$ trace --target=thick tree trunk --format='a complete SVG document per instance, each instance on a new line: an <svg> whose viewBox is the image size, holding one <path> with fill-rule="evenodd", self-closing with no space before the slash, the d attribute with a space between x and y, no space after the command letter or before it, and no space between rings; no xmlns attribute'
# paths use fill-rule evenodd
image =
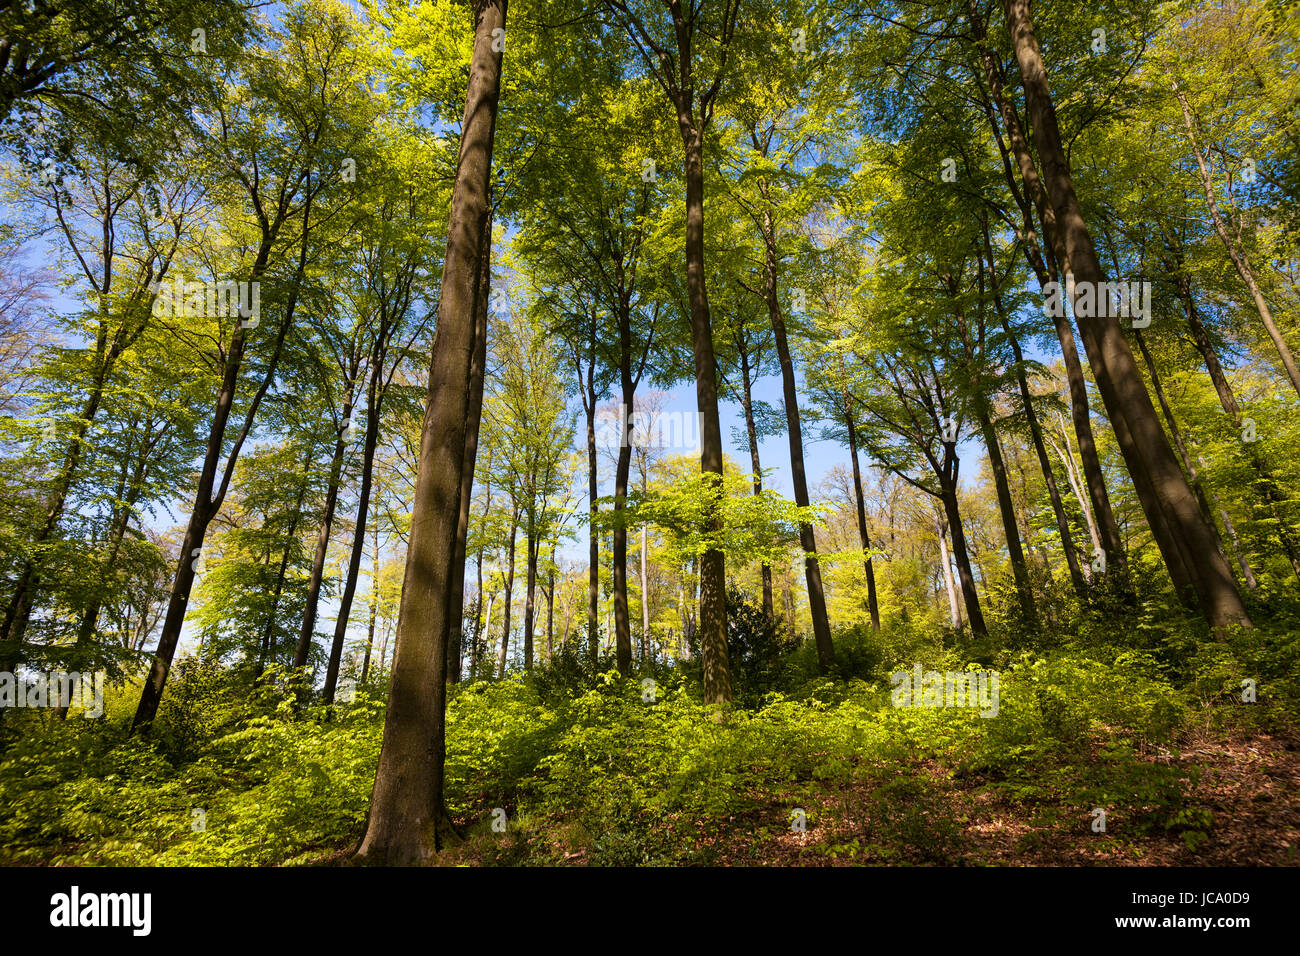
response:
<svg viewBox="0 0 1300 956"><path fill-rule="evenodd" d="M722 495L723 457L716 380L717 373L705 280L703 160L703 131L691 115L686 93L678 93L677 100L679 126L684 148L684 169L686 185L686 223L685 250L696 378L697 406L702 419L701 464L702 472L716 477L716 493ZM700 565L699 638L703 669L704 699L709 704L731 701L732 695L726 636L725 554L715 547L702 554ZM708 530L714 534L721 530L720 518L712 521Z"/></svg>
<svg viewBox="0 0 1300 956"><path fill-rule="evenodd" d="M1062 279L1061 273L1070 271L1068 255L1057 224L1056 214L1035 164L1019 116L1005 93L1005 78L1000 64L988 47L984 25L975 0L968 0L968 7L991 95L1002 119L1021 180L1041 224L1046 264L1036 257L1029 258L1041 286ZM1092 513L1101 533L1102 547L1106 555L1108 567L1118 571L1122 579L1126 576L1127 558L1108 494L1092 430L1086 382L1070 322L1062 309L1051 314L1062 351L1069 390L1072 418L1079 447L1079 454ZM1028 208L1023 208L1027 231L1032 230L1033 224Z"/></svg>
<svg viewBox="0 0 1300 956"><path fill-rule="evenodd" d="M492 153L502 59L492 31L505 29L507 0L474 0L475 33L456 177L453 190L437 323L438 332L431 365L404 584L398 622L395 659L384 736L366 830L356 854L361 861L392 865L428 862L438 850L450 828L443 802L446 646L451 626L450 592L468 408L468 385L474 341L475 270L488 215Z"/></svg>
<svg viewBox="0 0 1300 956"><path fill-rule="evenodd" d="M1228 564L1214 548L1214 535L1201 517L1195 497L1182 474L1139 373L1133 355L1114 316L1079 317L1079 326L1094 374L1113 426L1125 425L1116 432L1131 473L1145 473L1150 489L1134 476L1145 514L1153 525L1163 516L1170 534L1162 549L1167 563L1178 560L1178 548L1186 556L1202 612L1215 628L1250 624ZM1097 290L1104 278L1073 185L1029 9L1029 0L1006 0L1006 11L1035 132L1035 141L1043 164L1044 180L1068 260L1077 283L1088 283Z"/></svg>
<svg viewBox="0 0 1300 956"><path fill-rule="evenodd" d="M1215 542L1221 556L1226 557L1210 503L1194 463L1187 449L1182 432L1175 418L1156 365L1142 333L1135 329L1134 335L1148 372L1153 390L1188 479L1196 495L1203 519L1214 531Z"/></svg>
<svg viewBox="0 0 1300 956"><path fill-rule="evenodd" d="M471 363L467 409L465 457L462 464L455 558L452 566L451 601L451 634L448 647L447 681L452 684L459 683L462 668L464 613L464 577L467 558L466 548L482 412L484 381L487 353L487 333L491 271L491 254L493 215L489 209L488 219L481 239L475 282L475 339Z"/></svg>

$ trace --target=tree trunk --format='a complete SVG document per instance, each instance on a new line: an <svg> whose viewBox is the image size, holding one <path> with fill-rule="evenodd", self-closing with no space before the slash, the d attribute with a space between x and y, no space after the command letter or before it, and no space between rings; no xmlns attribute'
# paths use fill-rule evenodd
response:
<svg viewBox="0 0 1300 956"><path fill-rule="evenodd" d="M790 449L793 490L798 507L808 507L810 503L805 472L801 426L794 370L788 343L785 323L778 298L776 248L766 182L760 180L760 189L769 208L764 210L763 227L765 250L765 289L769 316L772 326L782 375L784 404L787 422L787 435ZM814 531L811 524L805 523L800 525L800 539L804 557L806 583L820 671L825 674L833 664L834 656Z"/></svg>
<svg viewBox="0 0 1300 956"><path fill-rule="evenodd" d="M516 505L511 518L511 526L508 551L508 567L503 590L503 628L499 654L497 680L504 679L511 630L513 602L512 598L516 564L516 536L518 528L518 506Z"/></svg>
<svg viewBox="0 0 1300 956"><path fill-rule="evenodd" d="M222 384L213 413L205 455L158 643L132 724L131 732L147 731L155 718L186 616L191 588L208 527L223 503L239 454L263 397L273 381L288 331L292 323L305 270L313 193L308 192L303 208L303 224L299 259L267 370L246 414L244 427L229 453L219 488L217 484L219 467L225 444L225 434L238 386L248 332L241 321L234 332L226 357ZM265 234L251 274L259 281L269 262L270 240Z"/></svg>
<svg viewBox="0 0 1300 956"><path fill-rule="evenodd" d="M1022 182L1040 220L1045 241L1043 248L1047 263L1030 258L1041 286L1061 278L1061 272L1070 270L1068 255L1057 224L1057 217L1034 161L1018 114L1005 94L1005 81L1001 66L988 47L984 25L975 0L967 0L977 42L980 46L986 79L1004 125ZM1108 566L1118 571L1122 580L1126 576L1127 558L1108 494L1093 436L1086 383L1069 319L1061 309L1051 314L1062 351L1069 389L1072 418L1079 446L1079 453L1092 513L1101 533L1101 545L1107 557ZM1033 222L1027 208L1023 210L1027 231L1032 230Z"/></svg>
<svg viewBox="0 0 1300 956"><path fill-rule="evenodd" d="M588 625L588 657L593 670L597 665L599 653L598 640L599 631L598 618L599 586L599 536L595 528L599 494L598 460L595 429L596 393L594 382L594 371L596 359L596 323L595 310L593 306L587 373L584 396L586 409L589 510L590 521L588 531L589 547L587 621Z"/></svg>
<svg viewBox="0 0 1300 956"><path fill-rule="evenodd" d="M716 494L722 494L723 455L717 394L716 367L705 279L703 161L703 131L690 114L688 92L677 95L679 127L683 143L686 190L685 252L696 377L697 406L702 419L701 450L701 467L703 474L716 476ZM703 669L704 701L709 704L731 701L732 697L726 636L725 554L714 547L702 555L700 565L699 637ZM711 521L707 530L715 534L721 530L720 517Z"/></svg>
<svg viewBox="0 0 1300 956"><path fill-rule="evenodd" d="M1196 309L1188 277L1181 273L1181 255L1175 269L1172 264L1166 263L1167 272L1175 273L1175 281L1193 340L1211 378L1222 407L1232 420L1235 427L1240 428L1242 419L1240 407L1215 350L1207 330ZM1280 542L1296 576L1300 581L1300 553L1277 509L1282 497L1270 468L1253 448L1248 448L1247 452L1277 527ZM1236 530L1226 509L1221 509L1226 528L1232 539L1249 586L1255 589L1254 576L1239 546Z"/></svg>
<svg viewBox="0 0 1300 956"><path fill-rule="evenodd" d="M536 593L538 554L540 545L536 529L530 516L526 536L526 590L524 614L524 633L523 638L525 671L532 671L533 662L535 617L535 597Z"/></svg>
<svg viewBox="0 0 1300 956"><path fill-rule="evenodd" d="M648 534L647 528L644 524L641 529L639 554L642 622L641 647L641 658L643 665L650 652L650 610L648 580L647 554ZM643 480L643 493L645 489Z"/></svg>
<svg viewBox="0 0 1300 956"><path fill-rule="evenodd" d="M987 630L979 602L966 539L958 505L956 485L943 487L942 501L948 522L954 560L956 564L966 616L975 637L987 637Z"/></svg>
<svg viewBox="0 0 1300 956"><path fill-rule="evenodd" d="M373 466L378 440L383 391L379 384L382 369L384 349L378 346L372 354L371 373L367 399L367 420L358 505L352 544L344 586L341 595L323 692L325 704L331 704L334 699L342 652L360 574L360 567L365 548L365 538L370 500L373 487ZM380 336L387 334L381 329Z"/></svg>
<svg viewBox="0 0 1300 956"><path fill-rule="evenodd" d="M936 524L936 533L939 547L941 572L945 585L949 606L951 626L955 629L960 629L962 621L961 616L960 604L951 564L951 556L947 546L945 522L941 522Z"/></svg>
<svg viewBox="0 0 1300 956"><path fill-rule="evenodd" d="M344 426L339 431L330 467L325 505L314 552L304 616L295 653L293 668L300 669L306 666L313 641L325 563L330 541L341 481L341 474L348 447L344 431L349 427L353 408L356 364L350 371L343 409Z"/></svg>
<svg viewBox="0 0 1300 956"><path fill-rule="evenodd" d="M1011 566L1019 603L1024 620L1032 625L1038 621L1024 553L1018 527L1003 455L986 403L982 398L976 398L974 405L975 414L981 429L988 455Z"/></svg>
<svg viewBox="0 0 1300 956"><path fill-rule="evenodd" d="M475 280L475 337L472 355L467 403L466 448L462 464L455 558L453 562L450 595L451 634L448 646L447 681L453 685L459 682L462 668L464 613L464 577L467 558L466 548L482 412L484 380L486 362L493 214L490 208L487 221L481 240Z"/></svg>
<svg viewBox="0 0 1300 956"><path fill-rule="evenodd" d="M395 659L383 741L366 829L356 855L361 861L392 865L428 862L437 852L450 828L443 802L446 644L451 626L449 588L453 563L468 406L468 385L474 341L475 269L488 214L493 138L500 84L502 53L494 48L494 30L504 31L508 0L474 0L475 33L438 309L437 337L432 358L407 559L407 571L398 619Z"/></svg>
<svg viewBox="0 0 1300 956"><path fill-rule="evenodd" d="M1169 540L1157 539L1167 564L1178 560L1178 549L1186 556L1201 610L1215 628L1250 624L1228 564L1214 548L1214 534L1201 518L1198 506L1166 438L1127 343L1114 316L1079 316L1080 331L1099 388L1150 523L1167 522ZM1005 0L1007 15L1044 170L1044 178L1068 260L1077 283L1089 283L1098 290L1103 275L1075 193L1029 11L1029 0ZM1134 473L1146 475L1149 488Z"/></svg>
<svg viewBox="0 0 1300 956"><path fill-rule="evenodd" d="M752 393L752 371L743 329L738 329L735 336L741 367L741 402L746 424L746 431L751 460L753 493L756 497L762 494L762 476L756 424L753 414ZM770 620L775 620L772 583L772 571L770 563L762 562L761 567L762 597L764 612Z"/></svg>
<svg viewBox="0 0 1300 956"><path fill-rule="evenodd" d="M1188 479L1195 493L1205 521L1214 531L1215 542L1221 556L1225 556L1222 542L1207 495L1187 448L1181 431L1175 418L1157 368L1141 331L1134 330L1134 335L1148 371L1152 387Z"/></svg>
<svg viewBox="0 0 1300 956"><path fill-rule="evenodd" d="M371 589L369 597L368 632L361 678L361 684L367 683L373 647L378 607L378 587L380 564L380 554L378 540L378 530L377 523L372 532L373 550L373 572L371 580Z"/></svg>
<svg viewBox="0 0 1300 956"><path fill-rule="evenodd" d="M1213 226L1238 274L1251 296L1254 305L1268 334L1276 349L1283 367L1294 389L1300 395L1300 374L1292 350L1272 317L1271 310L1255 276L1253 267L1244 248L1230 236L1215 195L1212 178L1196 135L1194 120L1187 97L1171 75L1170 80L1183 116L1185 129L1196 160L1202 188Z"/></svg>
<svg viewBox="0 0 1300 956"><path fill-rule="evenodd" d="M856 428L851 402L847 389L843 390L844 410L852 468L859 535L864 554L864 566L867 589L867 604L874 632L880 630L880 622L875 577L866 517L865 502L859 463Z"/></svg>
<svg viewBox="0 0 1300 956"><path fill-rule="evenodd" d="M546 657L548 665L553 660L554 608L554 584L555 572L553 566L548 571L548 587L546 591L547 601L546 651ZM554 561L554 554L551 560Z"/></svg>
<svg viewBox="0 0 1300 956"><path fill-rule="evenodd" d="M620 437L615 476L614 501L614 522L612 532L612 570L611 579L613 594L616 663L621 675L628 676L631 672L632 654L627 586L627 545L628 533L625 521L627 494L632 454L631 439L631 416L634 408L635 390L631 369L631 333L629 312L625 303L621 303L619 311L621 406L619 428Z"/></svg>

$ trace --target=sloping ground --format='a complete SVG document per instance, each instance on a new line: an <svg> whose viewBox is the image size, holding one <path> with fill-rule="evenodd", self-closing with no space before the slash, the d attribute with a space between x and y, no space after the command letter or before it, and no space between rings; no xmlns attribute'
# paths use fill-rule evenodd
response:
<svg viewBox="0 0 1300 956"><path fill-rule="evenodd" d="M1142 762L1164 774L1184 772L1192 782L1179 809L1155 825L1144 807L1118 805L1108 810L1106 832L1094 832L1092 808L1046 799L1019 799L985 776L953 772L931 760L920 765L912 775L854 776L849 783L822 789L814 798L802 790L803 830L791 822L792 802L779 793L753 794L754 810L711 825L667 818L635 835L586 833L573 820L534 817L500 835L479 826L463 845L447 852L444 862L459 865L666 863L756 866L932 865L1103 866L1252 866L1300 865L1300 735L1291 730L1273 734L1236 732L1214 739L1204 736L1178 740L1179 757L1161 748L1142 755Z"/></svg>

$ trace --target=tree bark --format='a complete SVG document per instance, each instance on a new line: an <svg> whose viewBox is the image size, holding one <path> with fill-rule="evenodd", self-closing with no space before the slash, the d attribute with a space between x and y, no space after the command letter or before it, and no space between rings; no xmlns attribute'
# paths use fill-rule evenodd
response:
<svg viewBox="0 0 1300 956"><path fill-rule="evenodd" d="M762 475L756 423L753 413L752 388L752 376L753 372L749 358L749 352L743 328L737 328L734 338L736 342L741 365L741 389L740 396L751 460L753 493L756 497L762 494ZM761 566L762 597L764 612L770 620L775 620L771 565L764 561Z"/></svg>
<svg viewBox="0 0 1300 956"><path fill-rule="evenodd" d="M512 596L516 565L516 538L518 527L518 506L516 505L512 513L508 552L508 563L503 592L503 628L499 653L497 679L504 679L511 630L513 605Z"/></svg>
<svg viewBox="0 0 1300 956"><path fill-rule="evenodd" d="M997 499L1018 599L1024 620L1032 625L1038 621L1024 553L1018 527L1002 451L985 401L977 398L974 404L975 414L981 429L989 459Z"/></svg>
<svg viewBox="0 0 1300 956"><path fill-rule="evenodd" d="M508 0L474 0L475 36L452 202L437 322L438 333L432 356L404 585L398 621L395 658L384 734L369 815L357 855L360 861L393 865L429 862L451 831L443 801L445 748L446 646L451 626L450 592L468 407L468 385L474 341L475 267L487 221L494 132L500 86L502 52L494 49L494 29L504 32Z"/></svg>
<svg viewBox="0 0 1300 956"><path fill-rule="evenodd" d="M1196 160L1203 192L1215 231L1228 254L1233 265L1248 292L1266 330L1277 351L1282 365L1295 391L1300 395L1300 373L1292 350L1273 319L1269 305L1260 287L1248 255L1239 240L1230 236L1214 192L1213 181L1196 134L1193 115L1186 95L1171 75L1170 81L1183 116L1185 129Z"/></svg>
<svg viewBox="0 0 1300 956"><path fill-rule="evenodd" d="M451 602L451 632L448 649L447 682L453 684L459 683L462 668L464 613L464 577L467 558L467 540L482 413L485 370L486 366L493 213L489 208L488 218L481 240L475 280L475 312L474 347L472 355L467 403L466 448L462 464L455 558L452 565Z"/></svg>
<svg viewBox="0 0 1300 956"><path fill-rule="evenodd" d="M1170 540L1157 539L1167 564L1177 560L1180 547L1187 560L1202 613L1216 629L1251 624L1229 567L1214 547L1214 534L1201 518L1199 507L1167 440L1125 338L1114 316L1078 316L1080 331L1106 408L1116 432L1150 524L1166 521ZM1044 169L1044 179L1068 260L1077 282L1098 288L1104 277L1075 192L1029 10L1029 0L1005 0L1007 18L1034 126L1036 143ZM1136 473L1143 473L1150 487L1144 488Z"/></svg>
<svg viewBox="0 0 1300 956"><path fill-rule="evenodd" d="M874 631L880 632L880 620L875 577L866 517L865 502L858 453L856 426L849 394L846 388L843 393L845 419L847 430L854 485L857 521L860 539L864 554L864 568L867 587L867 606Z"/></svg>
<svg viewBox="0 0 1300 956"><path fill-rule="evenodd" d="M309 581L305 610L295 654L293 666L297 669L305 668L313 642L320 595L323 582L324 567L330 541L341 481L341 474L348 447L345 434L353 413L355 378L358 363L354 360L349 375L343 409L344 426L339 429L330 466L324 511L318 532Z"/></svg>
<svg viewBox="0 0 1300 956"><path fill-rule="evenodd" d="M702 417L701 452L701 472L716 477L716 493L722 495L723 456L717 394L716 367L704 270L703 132L691 116L685 93L678 93L678 116L685 157L686 201L686 230L685 249L696 379L697 407ZM703 669L704 699L709 704L731 701L732 694L726 637L725 554L714 547L702 555L700 565L699 637ZM709 532L718 533L721 529L720 517L710 521ZM689 49L683 53L683 63L689 63Z"/></svg>
<svg viewBox="0 0 1300 956"><path fill-rule="evenodd" d="M978 598L966 539L957 499L957 490L955 485L944 485L941 499L948 522L954 560L956 564L965 612L973 634L977 637L987 637L987 630Z"/></svg>
<svg viewBox="0 0 1300 956"><path fill-rule="evenodd" d="M778 297L777 274L777 251L766 182L760 180L760 190L768 207L763 214L763 234L765 249L765 288L768 310L781 370L794 495L797 507L809 507L810 501L806 479L801 424L794 370L785 323ZM804 556L805 574L819 666L822 673L827 673L834 661L834 656L814 529L810 523L800 525L800 540Z"/></svg>
<svg viewBox="0 0 1300 956"><path fill-rule="evenodd" d="M299 260L267 370L246 414L242 430L229 453L218 488L218 472L225 445L225 434L238 386L249 329L238 323L226 356L221 387L213 413L206 450L193 505L185 533L159 640L132 724L131 732L147 731L156 716L175 651L178 646L198 561L209 525L223 504L242 445L251 429L260 402L273 381L288 331L292 323L306 266L313 192L308 191L304 202L302 215L303 223ZM263 236L249 281L259 281L267 267L275 234L264 226Z"/></svg>
<svg viewBox="0 0 1300 956"><path fill-rule="evenodd" d="M1018 114L1005 93L1005 79L1001 66L988 46L984 24L975 0L968 0L968 7L991 95L1002 119L1021 180L1037 215L1045 242L1042 250L1047 260L1031 255L1034 221L1028 208L1021 205L1028 236L1027 257L1041 285L1060 280L1061 273L1070 271L1068 255L1057 226L1056 212L1049 200ZM1062 313L1051 315L1061 345L1071 404L1071 410L1091 511L1101 533L1101 543L1109 567L1118 570L1122 579L1126 577L1127 557L1109 498L1092 430L1087 387L1069 318ZM1017 193L1017 201L1023 203L1025 199Z"/></svg>

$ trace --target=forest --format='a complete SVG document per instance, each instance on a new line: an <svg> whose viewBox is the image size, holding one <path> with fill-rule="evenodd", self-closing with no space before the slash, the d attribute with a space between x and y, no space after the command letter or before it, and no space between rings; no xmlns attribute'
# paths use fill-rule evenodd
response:
<svg viewBox="0 0 1300 956"><path fill-rule="evenodd" d="M1300 8L1294 0L567 0L39 0L0 4L0 859L6 866L1259 866L1300 860L1300 438Z"/></svg>

